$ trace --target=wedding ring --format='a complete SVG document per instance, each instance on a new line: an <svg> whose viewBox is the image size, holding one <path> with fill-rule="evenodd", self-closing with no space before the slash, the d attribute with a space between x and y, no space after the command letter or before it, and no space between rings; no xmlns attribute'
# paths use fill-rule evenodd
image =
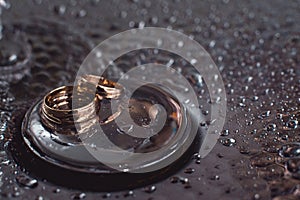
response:
<svg viewBox="0 0 300 200"><path fill-rule="evenodd" d="M46 127L60 134L74 135L79 134L86 131L94 124L98 121L97 114L100 104L95 96L94 91L91 91L88 87L84 87L82 86L63 86L53 90L44 97L40 111L40 114L42 122ZM74 92L76 92L76 103L77 107L73 108L74 104L72 104L73 100Z"/></svg>
<svg viewBox="0 0 300 200"><path fill-rule="evenodd" d="M54 89L45 96L41 105L40 112L41 121L44 126L52 131L56 135L63 137L68 137L88 132L91 127L99 122L101 125L109 123L116 118L120 114L120 110L108 117L104 120L100 120L99 113L102 99L115 99L120 97L123 92L123 86L117 83L99 76L91 75L85 75L80 78L76 86L64 86Z"/></svg>
<svg viewBox="0 0 300 200"><path fill-rule="evenodd" d="M102 100L103 98L110 99L116 99L120 97L123 93L124 89L122 85L110 80L106 79L106 78L94 75L85 75L80 78L78 85L80 85L84 83L86 83L94 85L96 88L96 95L98 99Z"/></svg>

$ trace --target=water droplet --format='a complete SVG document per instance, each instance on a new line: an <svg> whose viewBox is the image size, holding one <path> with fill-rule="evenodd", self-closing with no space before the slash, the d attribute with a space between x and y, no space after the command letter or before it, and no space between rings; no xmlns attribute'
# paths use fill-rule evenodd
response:
<svg viewBox="0 0 300 200"><path fill-rule="evenodd" d="M287 123L287 127L294 129L296 129L298 125L299 122L296 120L289 120Z"/></svg>
<svg viewBox="0 0 300 200"><path fill-rule="evenodd" d="M107 193L103 195L102 194L102 198L107 199L105 198L110 198L112 196L111 193Z"/></svg>
<svg viewBox="0 0 300 200"><path fill-rule="evenodd" d="M20 175L16 177L16 180L19 185L23 187L31 188L35 188L38 184L38 181L37 180L32 178L25 175Z"/></svg>
<svg viewBox="0 0 300 200"><path fill-rule="evenodd" d="M66 6L64 5L55 5L53 8L54 12L59 15L61 15L65 14L66 10Z"/></svg>
<svg viewBox="0 0 300 200"><path fill-rule="evenodd" d="M211 177L211 180L219 180L220 178L220 176L218 175L213 175L215 176Z"/></svg>
<svg viewBox="0 0 300 200"><path fill-rule="evenodd" d="M212 48L215 46L216 42L217 41L213 40L209 43L209 47Z"/></svg>
<svg viewBox="0 0 300 200"><path fill-rule="evenodd" d="M260 199L260 195L259 194L255 194L254 197L255 200L256 200Z"/></svg>
<svg viewBox="0 0 300 200"><path fill-rule="evenodd" d="M138 27L138 28L143 29L145 26L145 22L144 21L140 21Z"/></svg>
<svg viewBox="0 0 300 200"><path fill-rule="evenodd" d="M221 134L221 136L228 136L230 132L229 131L228 129L224 130L223 130Z"/></svg>
<svg viewBox="0 0 300 200"><path fill-rule="evenodd" d="M199 153L195 153L193 156L193 160L194 159L196 164L200 164L201 160L201 155Z"/></svg>
<svg viewBox="0 0 300 200"><path fill-rule="evenodd" d="M281 157L289 157L287 158L294 157L299 157L300 155L300 143L293 143L289 144L284 144L279 150L279 152L278 152Z"/></svg>
<svg viewBox="0 0 300 200"><path fill-rule="evenodd" d="M143 189L144 192L149 193L154 193L152 192L156 191L156 187L153 185L152 186L148 186Z"/></svg>
<svg viewBox="0 0 300 200"><path fill-rule="evenodd" d="M179 177L175 176L173 178L172 176L170 180L171 182L172 183L178 183L179 181Z"/></svg>
<svg viewBox="0 0 300 200"><path fill-rule="evenodd" d="M191 174L196 170L193 168L188 168L184 170L184 173Z"/></svg>
<svg viewBox="0 0 300 200"><path fill-rule="evenodd" d="M270 131L275 131L277 126L275 125L277 124L272 123L267 125L267 130Z"/></svg>
<svg viewBox="0 0 300 200"><path fill-rule="evenodd" d="M83 9L79 10L76 14L75 13L76 17L82 18L86 16L87 15L87 11Z"/></svg>
<svg viewBox="0 0 300 200"><path fill-rule="evenodd" d="M134 196L134 192L131 190L127 192L124 194L124 197Z"/></svg>
<svg viewBox="0 0 300 200"><path fill-rule="evenodd" d="M236 140L233 138L223 138L219 140L221 144L224 144L222 145L230 147L235 145L236 144Z"/></svg>
<svg viewBox="0 0 300 200"><path fill-rule="evenodd" d="M42 200L45 199L41 196L38 196L34 199L37 200Z"/></svg>
<svg viewBox="0 0 300 200"><path fill-rule="evenodd" d="M218 158L223 158L225 156L223 154L219 153L217 155Z"/></svg>
<svg viewBox="0 0 300 200"><path fill-rule="evenodd" d="M86 195L85 193L77 193L73 195L72 194L72 199L76 200L83 199L87 196Z"/></svg>
<svg viewBox="0 0 300 200"><path fill-rule="evenodd" d="M271 111L266 111L262 113L258 116L259 119L263 119L269 117L271 113Z"/></svg>
<svg viewBox="0 0 300 200"><path fill-rule="evenodd" d="M252 99L254 101L256 101L260 98L257 96L253 96Z"/></svg>
<svg viewBox="0 0 300 200"><path fill-rule="evenodd" d="M188 78L192 83L193 84L194 84L199 87L203 87L204 84L203 79L201 75L196 73L191 73L188 77Z"/></svg>
<svg viewBox="0 0 300 200"><path fill-rule="evenodd" d="M61 190L58 188L57 188L52 191L55 193L60 193Z"/></svg>
<svg viewBox="0 0 300 200"><path fill-rule="evenodd" d="M180 183L185 184L189 183L189 179L185 177L179 177L179 179Z"/></svg>

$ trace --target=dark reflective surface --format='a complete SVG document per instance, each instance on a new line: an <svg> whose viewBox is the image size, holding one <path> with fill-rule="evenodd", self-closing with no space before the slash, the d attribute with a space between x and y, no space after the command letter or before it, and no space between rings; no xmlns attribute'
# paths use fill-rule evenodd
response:
<svg viewBox="0 0 300 200"><path fill-rule="evenodd" d="M21 199L30 198L61 199L84 198L88 199L103 198L119 199L135 197L139 199L166 199L170 198L197 199L298 199L299 165L297 151L294 143L299 141L299 78L300 74L299 61L299 1L284 2L280 1L254 1L250 2L228 1L186 1L182 2L172 1L125 1L100 2L96 0L63 2L35 0L31 1L11 1L12 5L11 10L5 11L4 24L23 31L29 40L34 56L29 75L24 76L20 82L0 81L0 134L0 161L1 165L0 184L2 197L15 197ZM186 167L180 167L180 171L158 182L154 181L155 187L151 185L130 191L107 193L102 192L94 193L83 190L76 190L61 186L66 179L49 175L39 174L46 166L42 164L30 166L35 161L30 152L25 159L26 163L12 159L11 153L16 159L27 150L15 148L24 146L20 137L20 125L25 112L38 99L53 88L72 82L79 65L90 50L89 40L95 44L120 31L143 26L171 27L176 30L181 30L190 35L208 50L219 68L225 84L228 97L228 112L223 141L236 141L233 145L222 142L218 143L210 154L204 159L200 159L196 156ZM111 78L120 72L146 60L158 59L163 64L170 62L170 58L164 53L145 51L143 56L127 55L125 59L116 62L119 67L107 72ZM180 59L174 59L173 67L179 70L194 83L201 87L196 88L199 93L199 102L208 118L210 113L208 97L208 92L188 65ZM82 187L81 182L73 182L74 186ZM41 22L41 18L51 20L51 23ZM294 147L286 147L290 143Z"/></svg>

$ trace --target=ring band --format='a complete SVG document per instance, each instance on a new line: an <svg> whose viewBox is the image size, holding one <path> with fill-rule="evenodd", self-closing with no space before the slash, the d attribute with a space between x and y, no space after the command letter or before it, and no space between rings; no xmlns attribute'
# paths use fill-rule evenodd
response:
<svg viewBox="0 0 300 200"><path fill-rule="evenodd" d="M96 86L96 95L98 99L102 100L103 98L110 99L116 99L120 97L123 93L124 89L123 86L113 81L107 79L103 77L94 75L83 75L79 80L79 84L77 85L80 85L84 83L88 83L93 85Z"/></svg>
<svg viewBox="0 0 300 200"><path fill-rule="evenodd" d="M99 120L95 117L100 105L98 101L88 88L69 86L63 86L49 92L44 98L40 111L41 120L44 125L54 131L61 134L73 135L78 134L84 132ZM77 92L78 99L79 107L77 108L72 108L73 92ZM75 124L78 126L76 130ZM78 131L78 127L80 128Z"/></svg>
<svg viewBox="0 0 300 200"><path fill-rule="evenodd" d="M100 120L99 113L102 99L112 99L119 98L123 91L123 86L117 83L99 76L91 75L85 75L80 78L77 86L63 86L55 89L46 94L43 100L40 110L40 115L42 124L56 135L64 137L72 136L88 132L92 126L96 124ZM100 125L108 123L116 118L120 114L120 110L113 114L104 121L100 121Z"/></svg>

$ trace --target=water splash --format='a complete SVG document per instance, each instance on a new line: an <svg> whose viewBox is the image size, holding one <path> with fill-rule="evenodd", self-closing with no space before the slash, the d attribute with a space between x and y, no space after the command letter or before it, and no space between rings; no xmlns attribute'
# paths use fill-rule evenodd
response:
<svg viewBox="0 0 300 200"><path fill-rule="evenodd" d="M0 0L0 40L2 39L3 35L2 36L3 32L2 34L3 30L2 17L2 8L7 9L11 8L10 7L10 4L4 0Z"/></svg>

